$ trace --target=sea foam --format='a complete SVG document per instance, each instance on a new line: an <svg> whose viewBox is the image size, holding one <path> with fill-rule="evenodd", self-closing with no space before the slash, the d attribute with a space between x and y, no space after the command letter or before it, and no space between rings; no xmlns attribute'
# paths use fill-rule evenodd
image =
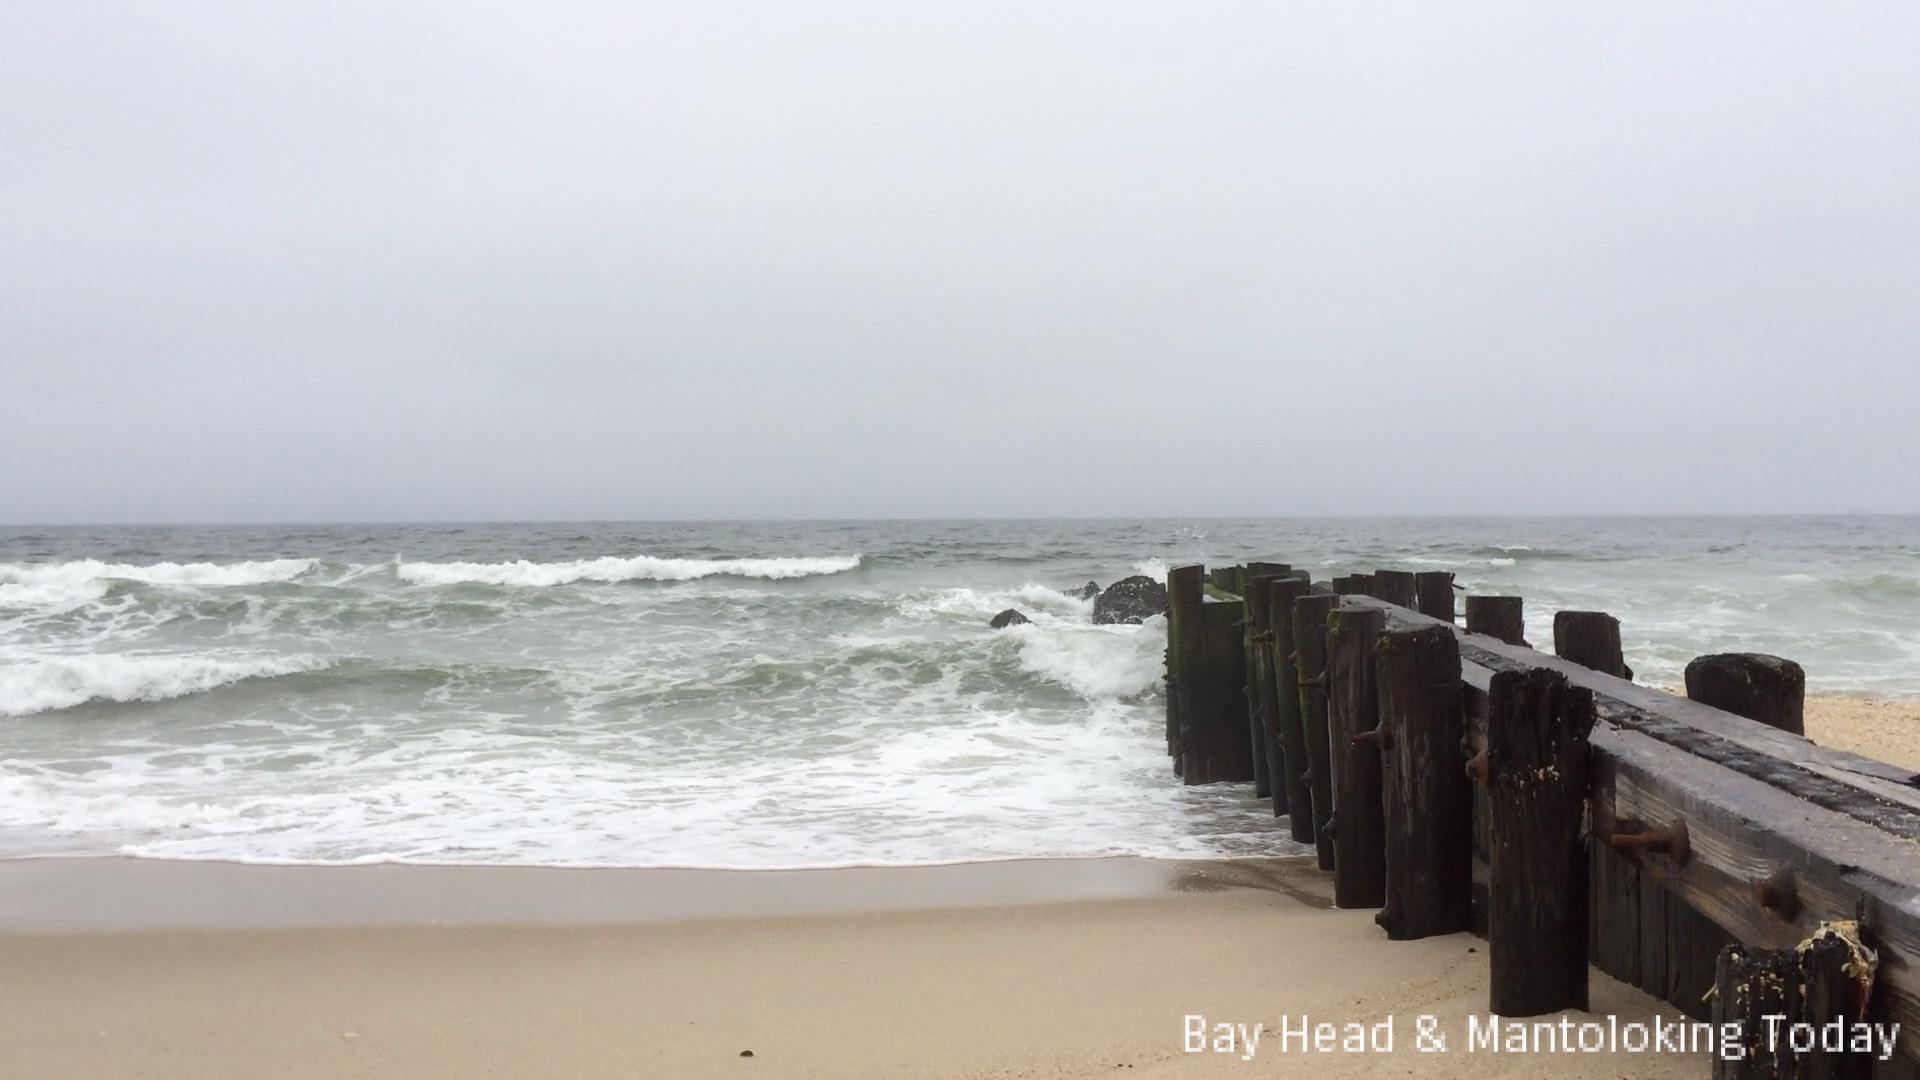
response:
<svg viewBox="0 0 1920 1080"><path fill-rule="evenodd" d="M221 564L204 562L186 563L163 562L149 565L110 563L89 559L41 564L0 564L0 608L40 607L91 601L103 597L111 582L124 581L163 587L229 587L271 584L290 581L313 569L318 561L307 557Z"/></svg>
<svg viewBox="0 0 1920 1080"><path fill-rule="evenodd" d="M791 579L835 574L856 569L862 564L860 555L840 557L681 559L640 556L625 558L611 556L585 560L540 563L526 560L497 563L455 562L403 562L396 571L402 581L424 585L483 584L505 586L545 587L585 582L659 581L686 581L715 576L732 576L765 579Z"/></svg>
<svg viewBox="0 0 1920 1080"><path fill-rule="evenodd" d="M231 656L151 654L91 654L11 660L0 666L0 716L21 716L67 708L95 700L119 702L156 701L180 697L248 679L292 674L329 667L332 661L313 655Z"/></svg>
<svg viewBox="0 0 1920 1080"><path fill-rule="evenodd" d="M1091 701L1136 699L1160 686L1164 675L1165 621L1158 615L1143 625L1071 626L1056 622L1035 623L1011 628L1010 632L1020 643L1019 663L1024 670L1058 684Z"/></svg>

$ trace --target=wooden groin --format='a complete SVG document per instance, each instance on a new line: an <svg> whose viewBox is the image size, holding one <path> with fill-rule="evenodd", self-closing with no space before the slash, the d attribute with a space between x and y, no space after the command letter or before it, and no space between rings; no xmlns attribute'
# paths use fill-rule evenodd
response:
<svg viewBox="0 0 1920 1080"><path fill-rule="evenodd" d="M1688 698L1633 683L1617 619L1603 612L1561 611L1552 618L1553 655L1527 645L1520 597L1466 596L1464 627L1455 622L1453 575L1382 569L1314 586L1305 573L1276 561L1213 571L1186 565L1169 572L1168 737L1175 768L1187 783L1260 780L1259 793L1333 876L1338 906L1379 909L1377 920L1394 939L1471 930L1488 938L1491 1012L1514 1018L1586 1007L1589 964L1700 1019L1751 1028L1763 1010L1751 987L1784 984L1782 1002L1796 1020L1899 1023L1897 1051L1890 1060L1818 1053L1713 1065L1717 1076L1920 1077L1920 776L1896 766L1814 744L1800 733L1805 673L1784 659L1740 653L1702 657L1687 668Z"/></svg>

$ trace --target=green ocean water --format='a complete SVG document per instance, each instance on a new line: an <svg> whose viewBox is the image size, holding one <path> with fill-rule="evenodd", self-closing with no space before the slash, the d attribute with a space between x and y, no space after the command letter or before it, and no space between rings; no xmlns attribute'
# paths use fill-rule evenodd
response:
<svg viewBox="0 0 1920 1080"><path fill-rule="evenodd" d="M95 854L281 862L419 861L565 865L810 866L1124 854L1203 857L1293 850L1243 788L1183 789L1167 770L1160 738L1162 624L1099 628L1063 589L1187 562L1289 561L1321 578L1382 567L1453 569L1468 589L1526 596L1532 639L1546 642L1554 609L1601 608L1622 618L1629 661L1643 682L1676 682L1687 659L1707 651L1766 650L1801 661L1815 690L1920 696L1920 517L1203 520L0 528L0 855ZM996 633L985 622L1003 607L1021 607L1035 622Z"/></svg>

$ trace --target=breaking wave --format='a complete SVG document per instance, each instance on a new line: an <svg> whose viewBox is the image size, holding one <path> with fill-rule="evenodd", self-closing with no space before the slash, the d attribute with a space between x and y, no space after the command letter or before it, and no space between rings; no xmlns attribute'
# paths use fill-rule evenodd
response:
<svg viewBox="0 0 1920 1080"><path fill-rule="evenodd" d="M450 562L412 562L399 564L396 571L401 580L420 585L484 584L502 586L546 587L584 582L660 581L686 581L715 576L730 576L765 579L792 579L835 574L857 569L861 564L861 555L843 557L678 559L641 556L629 558L607 557L585 560L544 563L523 560L499 563Z"/></svg>
<svg viewBox="0 0 1920 1080"><path fill-rule="evenodd" d="M176 698L253 678L275 677L328 668L333 661L310 655L244 656L95 654L36 658L9 662L0 668L0 716L23 716L73 707L91 701L134 702Z"/></svg>
<svg viewBox="0 0 1920 1080"><path fill-rule="evenodd" d="M85 602L103 597L113 582L127 582L170 587L237 587L288 582L315 568L316 559L282 559L221 564L205 562L185 563L164 562L148 565L109 563L87 559L47 564L0 564L0 607L32 607Z"/></svg>
<svg viewBox="0 0 1920 1080"><path fill-rule="evenodd" d="M1090 701L1137 699L1159 688L1164 677L1165 621L1156 616L1143 625L1079 626L1039 623L1013 627L1008 632L1020 642L1019 664L1025 671L1057 684Z"/></svg>

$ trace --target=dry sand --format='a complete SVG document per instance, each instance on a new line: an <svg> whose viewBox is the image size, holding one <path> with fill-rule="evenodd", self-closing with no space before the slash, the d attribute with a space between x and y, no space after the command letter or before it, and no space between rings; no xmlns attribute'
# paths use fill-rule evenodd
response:
<svg viewBox="0 0 1920 1080"><path fill-rule="evenodd" d="M1325 875L1295 861L1246 867L1193 891L1012 906L576 926L491 924L447 927L185 930L0 934L0 1074L10 1078L457 1078L814 1077L853 1080L912 1077L1439 1076L1704 1077L1708 1063L1698 1055L1556 1055L1553 1059L1462 1050L1466 1016L1485 1010L1485 944L1464 934L1406 944L1386 941L1367 913L1327 909ZM1182 1052L1184 1014L1253 1025L1304 1015L1331 1021L1397 1019L1394 1055L1282 1053L1269 1033L1253 1061ZM1595 972L1592 1009L1636 1019L1677 1014ZM1442 1055L1414 1051L1415 1015L1433 1014L1454 1049ZM507 871L463 871L475 891Z"/></svg>
<svg viewBox="0 0 1920 1080"><path fill-rule="evenodd" d="M1920 771L1920 700L1875 698L1839 695L1819 695L1806 698L1804 716L1807 736L1818 744L1852 752Z"/></svg>

